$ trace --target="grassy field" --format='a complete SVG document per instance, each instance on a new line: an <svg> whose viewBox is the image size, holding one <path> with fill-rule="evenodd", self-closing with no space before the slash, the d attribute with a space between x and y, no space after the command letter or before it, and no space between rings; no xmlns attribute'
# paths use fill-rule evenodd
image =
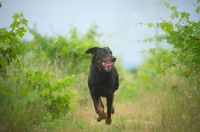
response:
<svg viewBox="0 0 200 132"><path fill-rule="evenodd" d="M198 100L199 96L195 95L194 91L186 89L185 86L181 88L181 84L184 79L179 80L175 77L171 80L171 78L167 78L160 80L161 85L164 84L162 88L154 89L146 89L142 84L136 89L129 91L125 91L123 86L118 92L117 90L114 103L115 109L115 113L112 117L112 123L110 126L106 125L104 119L100 122L96 122L97 116L94 110L92 101L90 98L89 91L79 96L85 98L79 102L77 108L66 116L70 121L68 125L65 125L62 131L83 131L90 132L88 131L111 132L122 132L120 131L129 132L135 131L140 132L160 132L164 131L168 132L187 131L197 132L200 128L198 125L199 123L199 114L198 116L199 108L199 102ZM180 89L172 90L170 86L163 87L167 84L166 81L174 81L179 82L180 86ZM153 82L159 78L152 79ZM192 114L197 114L197 117L196 117ZM129 94L132 93L132 95Z"/></svg>
<svg viewBox="0 0 200 132"><path fill-rule="evenodd" d="M180 78L176 76L171 76L167 75L164 77L159 76L155 78L152 78L150 83L148 86L142 81L136 79L138 82L137 87L127 90L127 85L134 79L132 74L124 72L123 77L124 77L119 89L115 94L115 102L114 100L115 113L112 117L112 124L109 126L105 124L105 120L98 122L96 121L97 115L94 110L92 101L86 84L87 80L87 75L83 74L77 76L77 83L71 86L72 88L76 88L80 91L79 95L74 102L77 102L77 108L66 115L67 123L64 123L62 129L54 131L84 131L88 132L92 131L107 132L115 132L119 131L130 132L134 131L141 132L160 132L164 131L168 132L187 131L197 132L200 128L198 124L200 123L198 114L199 110L199 97L198 93L187 87L185 78ZM105 99L103 99L105 107Z"/></svg>
<svg viewBox="0 0 200 132"><path fill-rule="evenodd" d="M83 131L87 132L92 131L107 132L128 131L126 132L139 131L147 132L152 131L156 131L158 125L156 121L159 116L157 103L156 98L148 89L145 93L140 90L135 90L131 92L135 92L134 96L130 96L124 91L125 87L123 89L123 82L119 90L115 94L115 99L114 104L115 110L115 114L112 115L112 125L106 125L104 120L97 122L97 115L95 112L93 105L87 86L87 78L85 74L81 74L77 76L77 83L76 83L70 87L79 89L79 95L74 101L77 105L76 109L67 114L64 120L62 125L58 125L61 127L56 127L57 123L53 128L55 129L51 131L73 132L74 131L78 132L78 131L82 132ZM106 106L105 102L105 98L102 98L105 106ZM49 131L49 129L45 129L41 131Z"/></svg>
<svg viewBox="0 0 200 132"><path fill-rule="evenodd" d="M116 92L114 102L115 112L112 116L112 125L106 125L104 120L97 122L97 118L89 92L87 85L87 73L80 73L76 74L76 81L69 88L73 90L78 90L79 94L71 102L76 104L76 108L72 110L64 117L53 122L41 122L46 111L44 108L44 101L39 100L32 104L27 104L26 100L18 100L12 105L8 105L3 108L0 108L1 117L0 124L0 131L17 131L50 132L48 131L57 132L123 132L130 132L134 131L139 132L179 132L177 131L186 132L190 131L193 132L198 132L200 129L200 114L200 105L199 103L200 97L194 88L193 90L190 84L186 83L188 79L172 75L160 76L152 77L149 82L142 81L134 74L119 68L120 80L120 87ZM44 71L49 71L54 73L55 77L53 81L63 77L68 74L54 65L47 64L35 63L28 63L32 68L36 67L40 68ZM16 71L12 65L8 68L12 69L7 74L15 75ZM16 80L16 85L24 86L23 81ZM103 99L104 106L106 106L104 97ZM27 62L31 62L30 58Z"/></svg>

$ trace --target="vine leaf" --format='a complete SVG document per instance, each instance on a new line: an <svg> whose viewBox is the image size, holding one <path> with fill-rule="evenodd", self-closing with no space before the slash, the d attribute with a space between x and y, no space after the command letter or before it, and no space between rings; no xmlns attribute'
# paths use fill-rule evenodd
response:
<svg viewBox="0 0 200 132"><path fill-rule="evenodd" d="M36 100L39 99L40 95L39 96L38 90L34 90L34 91L29 92L27 96L27 100L32 103Z"/></svg>

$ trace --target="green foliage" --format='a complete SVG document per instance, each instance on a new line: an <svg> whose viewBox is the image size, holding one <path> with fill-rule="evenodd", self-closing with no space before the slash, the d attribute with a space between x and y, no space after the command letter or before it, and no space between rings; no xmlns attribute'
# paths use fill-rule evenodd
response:
<svg viewBox="0 0 200 132"><path fill-rule="evenodd" d="M153 25L157 28L161 29L165 33L164 35L156 36L153 38L147 38L144 42L150 42L155 39L159 44L157 48L152 48L148 51L148 55L147 60L138 72L140 82L141 80L146 88L152 87L158 89L158 98L160 118L158 122L160 122L159 131L200 131L198 115L200 112L199 98L200 90L200 73L198 72L200 69L200 28L200 21L194 21L190 20L190 14L186 12L179 12L177 6L172 6L165 2L166 7L172 11L171 18L172 20L168 21L164 20ZM174 47L168 49L162 48L161 44L166 42ZM199 7L195 4L196 8L195 12L199 13ZM197 2L199 5L199 0ZM148 23L148 27L150 27Z"/></svg>
<svg viewBox="0 0 200 132"><path fill-rule="evenodd" d="M38 90L36 90L29 92L27 95L27 101L33 103L34 101L39 99L39 95Z"/></svg>
<svg viewBox="0 0 200 132"><path fill-rule="evenodd" d="M0 74L0 114L1 112L0 121L0 130L7 131L29 131L37 125L41 125L45 123L52 122L61 118L67 114L71 110L75 109L75 104L72 104L71 101L78 93L76 90L72 90L68 87L75 82L75 75L67 76L62 79L56 79L54 73L57 72L52 73L34 66L26 65L24 59L28 59L23 55L27 55L28 50L27 46L31 47L31 41L25 44L21 42L21 38L23 37L26 32L27 20L24 18L22 13L16 13L13 17L13 23L10 25L11 31L7 31L4 27L0 29L0 69L6 70L6 74Z"/></svg>
<svg viewBox="0 0 200 132"><path fill-rule="evenodd" d="M149 72L154 76L161 73L161 74L165 75L165 70L169 68L176 67L177 65L181 65L185 67L185 69L184 69L179 70L178 68L176 73L185 77L189 77L191 79L192 83L198 87L200 83L199 79L200 75L197 71L199 71L200 69L200 45L199 47L200 39L200 21L194 22L196 21L191 21L189 18L190 14L186 12L180 12L178 11L176 6L171 6L167 3L165 3L166 7L170 9L172 11L171 18L174 19L178 19L177 23L172 22L174 21L170 21L162 20L162 21L155 24L157 28L159 28L163 30L167 34L163 35L154 37L157 41L162 42L166 39L167 43L172 44L174 48L170 50L156 49L150 49L149 52L151 54L155 57L157 58L157 60L156 64L152 64L151 69L149 69ZM152 39L154 38L149 38L144 41L145 42L154 40ZM149 23L148 26L150 27L154 24Z"/></svg>
<svg viewBox="0 0 200 132"><path fill-rule="evenodd" d="M24 52L25 44L24 46L21 42L21 38L25 35L26 31L26 29L25 29L27 25L28 21L23 17L23 13L17 13L13 15L13 23L10 25L11 31L9 31L5 28L0 28L0 67L1 65L4 70L8 64L18 56L23 54Z"/></svg>
<svg viewBox="0 0 200 132"><path fill-rule="evenodd" d="M3 106L7 99L7 98L11 98L9 97L11 96L13 92L11 88L10 87L10 83L6 81L2 82L1 80L0 83L0 107Z"/></svg>
<svg viewBox="0 0 200 132"><path fill-rule="evenodd" d="M85 56L85 51L89 48L96 46L100 46L99 41L98 43L97 38L101 35L97 33L97 26L93 25L87 32L85 35L79 35L77 29L75 28L71 29L69 33L69 37L62 36L52 37L44 37L35 31L31 29L29 29L30 32L34 37L37 44L38 45L33 48L32 48L39 57L38 53L42 53L52 62L56 62L62 68L68 66L68 72L71 73L83 72L88 71L88 63L90 63L90 56Z"/></svg>
<svg viewBox="0 0 200 132"><path fill-rule="evenodd" d="M52 84L50 84L50 79L53 78L54 75L51 73L47 72L43 72L39 69L34 69L36 70L31 70L25 71L28 73L25 73L26 77L27 78L22 81L27 83L31 90L27 94L27 98L29 102L33 102L39 98L40 97L44 99L46 107L47 107L47 111L49 111L48 115L49 115L53 118L51 119L56 119L63 116L63 115L67 114L68 111L74 108L74 105L70 104L71 99L74 98L75 95L77 95L77 91L68 89L66 88L68 87L74 82L75 78L75 76L68 76L63 79L60 79Z"/></svg>
<svg viewBox="0 0 200 132"><path fill-rule="evenodd" d="M22 119L27 120L24 116L28 117L35 113L26 113L35 109L35 112L39 112L40 117L32 117L28 120L33 120L38 122L40 125L45 122L52 122L64 116L71 110L75 109L75 104L72 104L71 101L78 93L76 90L72 90L68 88L75 80L75 76L68 76L63 79L60 79L51 83L54 78L53 74L49 72L44 72L39 69L32 69L21 66L21 68L16 68L17 72L15 72L15 77L9 66L7 69L8 73L6 78L0 78L0 99L1 97L0 105L1 103L0 109L0 113L6 113L3 117L0 118L0 122L2 125L2 121L5 115L10 121L9 120L9 124L12 125L13 120L20 124L15 118L14 114L24 113ZM20 109L22 108L15 106L16 102L20 107L22 104L25 109ZM16 127L6 128L6 129L10 130ZM3 125L8 125L8 123L4 122ZM36 109L33 107L37 107L40 109ZM8 112L3 111L8 109ZM35 125L33 122L32 127ZM13 63L10 64L13 65ZM26 122L32 122L28 121ZM16 129L19 130L21 129Z"/></svg>
<svg viewBox="0 0 200 132"><path fill-rule="evenodd" d="M69 110L71 110L75 108L75 105L71 104L70 103L71 99L75 96L77 95L78 91L74 90L67 89L65 88L72 84L75 80L75 76L70 76L68 77L63 78L65 79L61 79L53 83L50 88L46 88L41 91L40 93L44 98L45 96L46 101L45 102L52 118L53 119L61 117L66 114Z"/></svg>

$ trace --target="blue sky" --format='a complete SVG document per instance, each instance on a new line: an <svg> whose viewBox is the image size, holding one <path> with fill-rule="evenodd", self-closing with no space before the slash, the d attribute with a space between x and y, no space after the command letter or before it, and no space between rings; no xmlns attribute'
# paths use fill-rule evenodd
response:
<svg viewBox="0 0 200 132"><path fill-rule="evenodd" d="M144 25L136 25L140 22L146 23L151 22L158 22L161 18L169 20L170 18L170 10L164 6L164 2L167 1L171 5L177 6L179 11L188 11L191 15L191 19L195 20L199 20L200 16L194 13L194 6L195 0L165 0L166 1L159 0L56 0L0 0L2 6L0 9L0 28L8 27L12 21L12 17L14 13L23 12L25 17L29 22L29 27L33 27L36 23L38 32L44 35L53 35L58 34L67 35L67 34L72 26L77 28L80 33L83 34L87 31L90 26L94 23L98 26L98 33L104 33L102 45L106 44L114 51L112 52L121 59L124 66L128 69L141 65L143 61L143 56L140 52L144 49L147 49L154 46L154 44L144 44L138 41L143 39L147 37L155 35L156 30L152 27L151 29ZM32 36L27 34L23 39L32 39Z"/></svg>

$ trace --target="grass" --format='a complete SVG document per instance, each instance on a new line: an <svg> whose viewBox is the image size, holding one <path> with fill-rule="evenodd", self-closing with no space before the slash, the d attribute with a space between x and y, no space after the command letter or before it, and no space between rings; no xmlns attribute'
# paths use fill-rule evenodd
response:
<svg viewBox="0 0 200 132"><path fill-rule="evenodd" d="M77 103L76 109L67 114L64 122L61 126L59 130L65 132L65 131L72 132L74 131L79 132L88 132L92 131L101 132L115 132L120 131L118 132L124 131L128 132L137 131L147 132L154 131L157 127L156 120L158 116L158 109L156 98L152 92L152 91L146 89L146 93L139 90L141 89L132 91L132 92L136 92L135 96L125 97L127 96L124 92L125 84L120 85L120 90L116 92L114 104L115 110L115 114L112 115L112 124L109 126L105 124L105 120L100 121L102 122L97 122L97 115L95 112L91 98L87 86L87 79L86 75L82 73L77 75L76 83L70 87L79 90L79 96L73 101ZM130 75L126 75L128 79L124 78L124 82L129 80ZM56 124L53 131L57 131ZM102 98L105 106L105 98Z"/></svg>
<svg viewBox="0 0 200 132"><path fill-rule="evenodd" d="M135 79L131 73L120 69L119 71L121 78L119 90L115 94L114 106L115 108L115 113L112 117L112 125L106 125L104 120L97 122L97 118L89 92L87 85L87 73L82 73L76 74L76 81L69 89L78 90L80 94L72 101L78 105L74 110L70 111L66 116L53 122L42 122L43 116L46 111L43 106L44 105L42 100L38 100L33 104L27 106L26 100L18 100L12 105L7 104L4 108L0 107L0 111L1 115L0 120L0 131L11 131L52 132L105 132L134 132L132 131L141 132L183 132L187 131L196 132L200 131L200 105L199 101L200 99L199 92L192 88L192 85L187 83L187 79L172 75L160 76L151 79L149 83L138 80L136 76ZM55 80L62 78L67 75L62 69L57 68L56 64L51 65L50 63L40 64L34 62L29 65L30 68L38 67L44 70L53 72L55 76ZM131 86L131 90L127 88L127 85L134 80L137 81L137 86ZM10 66L10 75L15 75L16 71L14 66ZM105 98L104 100L104 107L105 105ZM17 86L17 80L15 82Z"/></svg>
<svg viewBox="0 0 200 132"><path fill-rule="evenodd" d="M120 102L115 102L115 114L112 115L112 124L109 126L105 124L105 120L100 121L102 122L97 122L97 115L94 110L93 105L91 99L85 107L79 105L76 109L67 115L68 116L73 115L73 117L71 120L71 124L64 127L66 127L67 128L62 131L68 130L66 131L75 131L79 132L83 131L88 132L88 131L107 132L125 131L129 132L136 131L142 131L147 132L154 128L151 128L156 125L153 116L155 115L156 111L154 106L152 106L146 105L145 101L144 100L143 104L138 102L137 103L129 102L124 102L118 103Z"/></svg>
<svg viewBox="0 0 200 132"><path fill-rule="evenodd" d="M115 113L112 117L113 123L109 126L107 126L104 121L98 122L96 120L97 116L94 111L93 105L88 91L83 94L86 96L87 100L85 100L84 105L79 105L74 111L68 114L73 116L72 121L69 127L66 126L66 129L70 131L93 131L102 132L100 131L109 132L123 131L130 132L134 131L141 132L176 132L180 131L185 132L185 131L198 132L200 129L200 104L199 100L200 100L199 92L195 89L193 89L191 84L189 84L186 78L182 78L174 75L167 75L163 77L159 76L155 78L151 78L150 87L146 88L144 87L148 84L142 84L145 82L138 81L138 88L127 91L124 83L129 81L130 76L125 76L129 78L127 79L125 78L120 89L116 94L114 103L115 109ZM130 97L130 92L132 94Z"/></svg>
<svg viewBox="0 0 200 132"><path fill-rule="evenodd" d="M30 131L31 127L38 124L42 119L44 113L43 106L43 102L37 101L35 103L36 105L29 104L31 105L27 106L27 104L24 99L22 102L21 100L17 100L13 105L6 104L8 105L1 108L0 109L1 116L0 119L0 129L2 132L5 131Z"/></svg>

